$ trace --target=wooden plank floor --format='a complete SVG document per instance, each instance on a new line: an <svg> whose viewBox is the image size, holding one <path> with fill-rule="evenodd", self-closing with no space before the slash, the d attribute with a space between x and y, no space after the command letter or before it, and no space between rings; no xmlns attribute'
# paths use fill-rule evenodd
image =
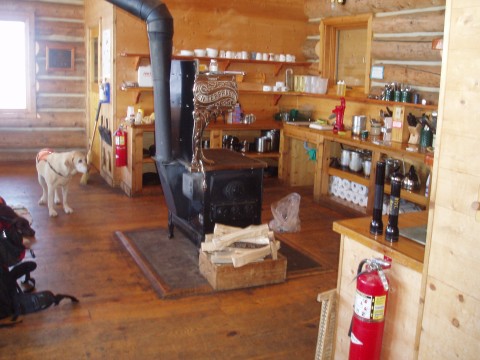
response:
<svg viewBox="0 0 480 360"><path fill-rule="evenodd" d="M113 236L114 231L124 231L143 228L166 227L167 211L160 189L150 191L148 195L128 199L122 192L106 185L98 174L91 174L87 187L79 185L80 174L72 180L69 202L75 213L67 215L60 210L57 218L49 218L47 208L36 205L42 191L37 182L34 161L26 163L0 163L0 195L10 204L22 204L29 209L33 217L38 241L35 250L38 267L34 274L38 289L76 295L81 302L74 306L67 301L41 312L23 317L23 322L12 328L0 329L0 359L19 359L313 359L317 340L320 306L316 299L318 293L336 287L339 235L331 231L332 221L357 215L333 204L321 205L312 201L312 188L290 188L282 186L277 180L265 180L263 222L268 222L272 217L269 204L295 190L302 195L300 216L302 223L302 231L294 234L282 234L283 238L291 244L308 252L323 264L335 270L328 273L295 279L279 285L170 300L160 300L130 256Z"/></svg>

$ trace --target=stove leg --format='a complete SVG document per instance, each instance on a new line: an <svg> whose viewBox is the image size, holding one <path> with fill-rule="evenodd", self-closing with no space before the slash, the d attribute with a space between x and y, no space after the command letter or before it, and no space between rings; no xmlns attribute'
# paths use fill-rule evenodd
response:
<svg viewBox="0 0 480 360"><path fill-rule="evenodd" d="M168 214L168 229L169 235L168 233L168 238L173 238L174 234L174 230L173 215L171 211L169 211Z"/></svg>

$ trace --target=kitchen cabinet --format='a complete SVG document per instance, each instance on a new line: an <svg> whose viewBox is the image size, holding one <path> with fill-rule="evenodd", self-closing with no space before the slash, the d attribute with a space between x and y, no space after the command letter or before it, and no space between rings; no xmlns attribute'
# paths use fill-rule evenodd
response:
<svg viewBox="0 0 480 360"><path fill-rule="evenodd" d="M371 213L373 206L375 179L375 163L385 157L392 157L404 161L407 172L410 164L421 170L423 179L421 188L417 191L409 191L402 189L401 198L419 205L422 209L428 207L429 197L425 195L426 191L425 184L426 177L430 170L428 158L434 155L421 150L411 151L406 149L411 147L405 143L391 142L387 144L381 144L368 140L353 139L350 132L345 132L345 135L334 134L331 130L316 130L304 126L290 125L286 124L283 129L280 151L281 155L279 171L279 178L287 181L291 186L304 185L313 185L314 198L318 201L323 197L332 197L329 193L330 176L335 176L368 187L368 201L366 207L355 206L351 203L340 201L346 205L351 206L364 213ZM370 151L372 155L372 167L370 175L367 179L362 172L356 173L331 166L332 159L339 156L341 147L351 148ZM316 161L305 167L305 155L298 153L304 151L303 146L299 146L298 142L307 144L316 150ZM388 195L390 191L389 183L385 183L385 191Z"/></svg>
<svg viewBox="0 0 480 360"><path fill-rule="evenodd" d="M328 186L331 176L336 176L365 186L369 189L367 206L363 211L371 214L373 207L376 168L375 164L379 161L385 158L394 158L400 160L405 167L405 172L407 172L411 164L423 174L422 185L419 190L413 191L408 191L402 188L400 198L417 204L423 208L427 208L429 201L429 197L425 195L426 191L425 183L430 170L426 162L426 157L427 153L419 148L415 151L406 150L411 146L409 144L394 142L387 144L378 144L372 141L365 141L353 138L349 132L344 135L333 134L332 132L327 132L324 139L323 165L322 169L320 182L321 186L320 191L320 196L329 196ZM372 167L370 175L367 179L362 172L354 172L340 168L331 167L332 158L339 158L339 152L342 147L359 150L366 150L371 152L372 156ZM386 180L384 188L386 195L390 194L390 183Z"/></svg>
<svg viewBox="0 0 480 360"><path fill-rule="evenodd" d="M125 193L129 196L133 196L141 194L144 190L143 179L143 174L146 172L156 172L156 168L155 163L152 157L144 152L144 149L148 150L150 146L154 144L154 124L144 124L140 125L129 125L127 128L127 167L119 168L122 172L122 179L120 186Z"/></svg>
<svg viewBox="0 0 480 360"><path fill-rule="evenodd" d="M354 279L357 273L358 264L364 259L389 257L392 264L391 268L385 272L390 284L385 320L385 325L382 350L382 359L397 359L400 353L404 359L414 359L417 347L416 337L420 329L419 323L421 318L419 310L421 299L421 286L425 247L401 236L398 242L392 243L385 240L383 235L374 236L369 233L370 217L365 217L334 222L333 230L341 234L340 256L337 285L337 299L335 335L335 359L344 359L348 358L350 339L348 335L352 316L356 285ZM399 227L405 227L426 225L428 213L424 211L417 213L401 214L399 218ZM384 225L388 220L384 216Z"/></svg>

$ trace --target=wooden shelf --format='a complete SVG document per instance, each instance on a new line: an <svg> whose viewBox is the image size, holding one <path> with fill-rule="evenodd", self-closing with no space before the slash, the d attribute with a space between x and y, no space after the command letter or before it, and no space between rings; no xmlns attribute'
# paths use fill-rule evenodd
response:
<svg viewBox="0 0 480 360"><path fill-rule="evenodd" d="M422 186L419 190L415 191L409 191L402 188L400 194L400 198L408 201L412 202L421 206L428 207L429 202L429 198L424 195L425 193L425 186ZM385 184L384 190L385 194L390 195L391 191L391 189L390 184Z"/></svg>
<svg viewBox="0 0 480 360"><path fill-rule="evenodd" d="M361 172L356 173L346 170L329 167L328 172L329 176L336 176L365 186L368 187L370 186L370 178L366 178Z"/></svg>
<svg viewBox="0 0 480 360"><path fill-rule="evenodd" d="M204 131L215 130L221 130L225 131L234 130L246 131L251 130L260 130L283 129L283 123L279 121L268 120L260 120L260 119L255 122L251 124L229 124L218 121L215 123L210 122L208 126ZM268 123L268 126L265 124Z"/></svg>
<svg viewBox="0 0 480 360"><path fill-rule="evenodd" d="M277 158L277 160L280 156L281 155L277 152L268 152L264 153L252 152L247 152L242 154L250 158Z"/></svg>
<svg viewBox="0 0 480 360"><path fill-rule="evenodd" d="M335 134L331 131L317 130L308 128L308 131L321 132L325 140L333 141L340 144L349 146L374 152L378 152L397 158L402 158L411 159L415 161L420 161L425 164L426 154L431 154L424 149L418 147L416 151L407 150L411 145L404 143L395 142L383 143L378 143L371 140L372 139L364 140L351 137L351 132L347 131L344 135Z"/></svg>
<svg viewBox="0 0 480 360"><path fill-rule="evenodd" d="M275 77L284 66L298 66L303 67L312 65L312 62L286 62L257 60L243 59L231 59L223 58L215 57L217 58L207 57L189 56L173 55L171 59L182 60L198 60L202 62L208 62L212 59L216 59L219 64L221 70L223 71L227 70L232 63L253 64L273 65L275 70L274 71ZM135 58L135 69L138 70L139 65L142 60L150 60L150 54L145 54L133 53L121 52L120 55L122 57L130 57Z"/></svg>
<svg viewBox="0 0 480 360"><path fill-rule="evenodd" d="M133 97L133 100L134 104L138 104L140 97L142 93L153 93L153 87L131 87L127 88L122 88L122 91L125 91L129 93L132 93Z"/></svg>

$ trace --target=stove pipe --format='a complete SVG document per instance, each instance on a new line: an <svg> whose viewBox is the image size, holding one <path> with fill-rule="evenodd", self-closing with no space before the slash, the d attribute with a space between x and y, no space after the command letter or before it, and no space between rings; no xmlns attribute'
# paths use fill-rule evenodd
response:
<svg viewBox="0 0 480 360"><path fill-rule="evenodd" d="M139 18L146 21L149 41L154 93L155 129L156 157L157 161L167 163L172 161L171 126L170 89L170 79L171 61L173 41L173 19L165 4L158 0L105 0Z"/></svg>

